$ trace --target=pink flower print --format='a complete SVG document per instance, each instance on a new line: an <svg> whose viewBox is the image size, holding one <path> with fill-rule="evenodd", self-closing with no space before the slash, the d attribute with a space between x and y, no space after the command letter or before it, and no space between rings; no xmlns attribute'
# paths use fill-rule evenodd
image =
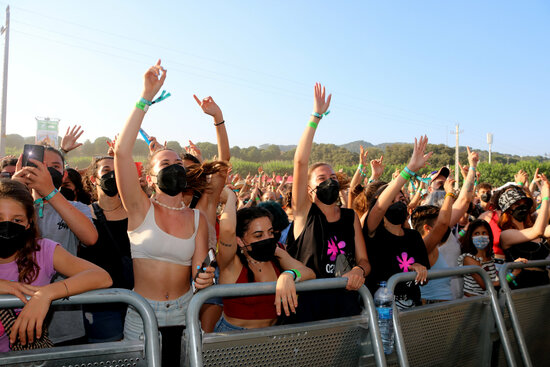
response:
<svg viewBox="0 0 550 367"><path fill-rule="evenodd" d="M409 270L409 266L415 263L414 257L412 257L408 258L408 254L405 252L404 252L400 255L403 257L396 256L397 260L398 260L400 269L402 269L403 272L408 272Z"/></svg>
<svg viewBox="0 0 550 367"><path fill-rule="evenodd" d="M328 241L328 246L327 255L330 255L330 261L335 261L338 254L340 253L345 254L345 251L341 250L346 247L346 243L343 241L336 242L338 241L336 237L333 238Z"/></svg>

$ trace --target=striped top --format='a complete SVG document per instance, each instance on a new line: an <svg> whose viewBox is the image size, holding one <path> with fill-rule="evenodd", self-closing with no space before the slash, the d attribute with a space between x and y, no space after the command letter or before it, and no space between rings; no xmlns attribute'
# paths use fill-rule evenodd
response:
<svg viewBox="0 0 550 367"><path fill-rule="evenodd" d="M482 269L486 271L493 282L498 280L498 277L493 258L488 261L484 262L481 257L477 257L469 253L465 253L460 255L457 261L457 266L464 266L464 261L465 257L469 257L477 261L481 264ZM475 280L472 275L468 274L463 276L464 278L464 293L467 293L471 295L483 295L486 293Z"/></svg>

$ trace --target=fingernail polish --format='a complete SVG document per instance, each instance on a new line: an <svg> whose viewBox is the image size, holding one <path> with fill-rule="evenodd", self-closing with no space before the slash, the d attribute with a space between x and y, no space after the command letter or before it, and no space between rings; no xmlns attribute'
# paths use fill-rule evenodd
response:
<svg viewBox="0 0 550 367"><path fill-rule="evenodd" d="M203 271L206 271L206 267L203 267Z"/></svg>
<svg viewBox="0 0 550 367"><path fill-rule="evenodd" d="M197 270L200 270L200 265L197 265Z"/></svg>

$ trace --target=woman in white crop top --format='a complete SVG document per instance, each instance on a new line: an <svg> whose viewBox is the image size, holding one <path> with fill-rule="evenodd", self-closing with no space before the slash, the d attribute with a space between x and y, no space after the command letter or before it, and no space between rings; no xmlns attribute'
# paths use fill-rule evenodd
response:
<svg viewBox="0 0 550 367"><path fill-rule="evenodd" d="M204 215L185 206L182 200L182 190L193 189L192 185L186 185L186 173L181 159L177 153L171 150L161 150L151 156L146 178L155 193L150 200L142 190L132 156L132 151L147 108L143 107L152 101L166 79L166 70L161 67L160 61L144 74L144 89L141 95L142 99L137 103L118 138L115 150L115 170L117 174L117 186L124 206L128 214L128 228L132 252L135 284L134 291L145 297L154 308L160 327L185 325L185 311L192 295L191 286L191 279L195 279L195 288L202 289L213 284L214 268L207 268L206 272L196 273L207 254L208 227ZM141 320L134 310L129 309L126 319L124 334L126 339L139 339L143 334ZM160 107L155 103L154 108Z"/></svg>

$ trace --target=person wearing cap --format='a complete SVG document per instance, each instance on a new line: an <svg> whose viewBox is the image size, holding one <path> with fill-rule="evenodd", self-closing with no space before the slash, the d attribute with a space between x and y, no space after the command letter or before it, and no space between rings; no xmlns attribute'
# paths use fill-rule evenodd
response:
<svg viewBox="0 0 550 367"><path fill-rule="evenodd" d="M443 190L444 184L450 174L450 171L448 167L445 166L443 167L437 171L433 172L431 176L430 177L431 181L429 186L428 189L429 192L432 192L436 190Z"/></svg>
<svg viewBox="0 0 550 367"><path fill-rule="evenodd" d="M538 216L534 222L532 218L533 200L527 196L521 187L514 185L506 187L503 192L499 193L498 204L502 212L499 222L499 226L502 231L500 237L500 244L506 256L506 261L514 261L519 258L524 258L530 261L544 259L550 254L550 248L546 238L550 237L549 212L549 206L550 184L546 176L541 175L543 183L541 193L542 201ZM549 284L548 272L543 268L526 268L516 278L506 277L513 288L521 288Z"/></svg>

